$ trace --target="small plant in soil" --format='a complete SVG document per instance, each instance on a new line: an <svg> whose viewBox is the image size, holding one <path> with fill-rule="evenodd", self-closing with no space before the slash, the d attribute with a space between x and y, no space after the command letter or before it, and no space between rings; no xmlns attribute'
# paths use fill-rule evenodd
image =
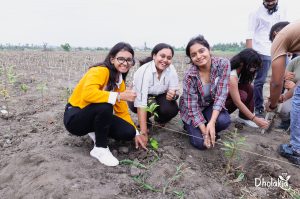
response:
<svg viewBox="0 0 300 199"><path fill-rule="evenodd" d="M24 84L21 85L21 89L25 94L26 97L27 92L30 87L31 86L28 86Z"/></svg>
<svg viewBox="0 0 300 199"><path fill-rule="evenodd" d="M5 75L7 79L7 83L11 85L14 85L16 82L17 84L17 82L16 78L21 75L23 74L19 74L15 75L14 70L17 67L15 66L6 67L5 65L5 69L4 67L2 68L0 68L0 74L4 74Z"/></svg>
<svg viewBox="0 0 300 199"><path fill-rule="evenodd" d="M36 88L40 93L41 91L42 97L42 107L43 105L43 97L45 93L46 90L48 90L48 86L47 88L46 83L45 81L40 81L42 82L39 82L37 87Z"/></svg>
<svg viewBox="0 0 300 199"><path fill-rule="evenodd" d="M158 149L159 147L158 148L158 143L155 137L149 139L150 143L146 144L149 146L151 145L153 148Z"/></svg>
<svg viewBox="0 0 300 199"><path fill-rule="evenodd" d="M155 111L155 109L160 105L155 104L157 103L152 103L149 107L145 105L142 105L146 108L142 109L143 110L147 111L151 113L151 117L155 115L155 116L159 117L157 113L153 111ZM150 97L148 101L148 103L151 103L153 98L156 98L154 97ZM152 133L153 131L153 122L152 124Z"/></svg>
<svg viewBox="0 0 300 199"><path fill-rule="evenodd" d="M224 144L226 148L222 148L220 149L226 151L225 154L226 156L230 156L228 158L228 162L226 168L226 175L229 171L231 166L231 164L234 160L238 160L240 156L240 155L237 151L239 148L240 150L242 146L246 146L252 149L250 146L242 142L245 142L247 136L243 137L242 137L238 134L237 133L237 127L235 130L235 133L229 137L230 136L226 136L230 141L224 141L223 144Z"/></svg>
<svg viewBox="0 0 300 199"><path fill-rule="evenodd" d="M61 92L62 93L64 93L64 96L61 97L61 100L66 99L68 100L66 101L68 101L73 92L73 89L72 89L65 87L64 88Z"/></svg>

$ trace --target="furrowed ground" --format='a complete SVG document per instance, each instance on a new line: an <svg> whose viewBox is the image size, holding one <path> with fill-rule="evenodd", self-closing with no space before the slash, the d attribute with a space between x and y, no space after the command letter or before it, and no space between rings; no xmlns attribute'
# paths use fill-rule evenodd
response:
<svg viewBox="0 0 300 199"><path fill-rule="evenodd" d="M204 151L195 150L189 143L189 139L178 114L164 129L159 129L155 126L150 135L158 141L159 148L155 149L149 146L150 152L140 151L136 149L133 141L120 141L109 138L109 146L113 154L120 160L130 160L141 163L135 166L128 164L111 167L104 166L96 159L90 156L89 152L93 147L92 140L87 136L80 137L74 136L67 132L63 124L63 115L70 89L74 89L76 85L91 65L104 60L106 53L102 52L49 52L33 51L29 52L13 51L1 51L0 56L0 83L6 80L7 89L1 87L0 110L9 111L10 116L6 113L0 113L0 198L102 198L206 198L293 198L291 193L278 187L267 188L255 187L255 177L268 182L272 178L277 180L284 172L291 176L288 183L292 190L299 195L300 181L299 169L291 165L283 158L278 155L277 148L282 143L289 144L289 136L287 132L276 131L275 127L280 123L277 118L274 127L262 135L261 130L235 124L235 118L237 111L231 115L232 123L228 129L219 133L222 140L217 142L214 148ZM226 137L234 132L237 125L238 132L242 137L247 136L245 143L253 148L242 147L246 151L239 151L241 159L233 161L229 174L225 174L225 169L228 159L220 148L224 148L222 141L229 141ZM181 88L183 75L189 66L189 61L184 53L176 53L172 61L177 70ZM126 81L127 87L132 81L133 75L139 66L138 64L131 68ZM264 96L266 101L269 93L270 70L264 89ZM139 52L135 55L138 61L151 53ZM229 59L235 54L215 54ZM138 117L130 112L136 125ZM27 92L22 91L20 85L27 86ZM244 177L238 180L238 173L243 173ZM4 65L8 74L5 79ZM7 105L4 99L6 95Z"/></svg>

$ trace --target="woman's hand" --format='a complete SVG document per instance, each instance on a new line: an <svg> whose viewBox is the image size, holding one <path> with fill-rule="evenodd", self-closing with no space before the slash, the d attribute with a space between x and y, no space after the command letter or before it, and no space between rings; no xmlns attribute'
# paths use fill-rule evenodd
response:
<svg viewBox="0 0 300 199"><path fill-rule="evenodd" d="M148 151L148 148L147 150L146 145L148 141L148 136L142 135L137 135L136 137L135 135L135 140L136 148L143 149L144 149Z"/></svg>
<svg viewBox="0 0 300 199"><path fill-rule="evenodd" d="M295 85L296 84L292 81L288 80L286 80L284 86L286 89L290 89L294 87Z"/></svg>
<svg viewBox="0 0 300 199"><path fill-rule="evenodd" d="M265 108L267 112L273 112L277 110L275 109L273 110L269 108L269 106L271 102L269 101L265 104Z"/></svg>
<svg viewBox="0 0 300 199"><path fill-rule="evenodd" d="M268 127L269 123L269 121L265 121L265 120L266 119L262 118L255 117L253 120L254 123L257 124L260 128L265 129Z"/></svg>
<svg viewBox="0 0 300 199"><path fill-rule="evenodd" d="M166 94L166 99L170 101L172 101L174 98L176 94L176 91L180 90L180 88L178 88L171 91L168 91L167 96Z"/></svg>
<svg viewBox="0 0 300 199"><path fill-rule="evenodd" d="M130 102L134 102L136 97L137 97L137 95L135 91L131 91L131 89L133 85L133 83L131 83L131 84L124 92L120 93L120 100L128 101Z"/></svg>
<svg viewBox="0 0 300 199"><path fill-rule="evenodd" d="M205 134L203 135L204 141L203 145L209 149L210 147L211 149L211 142L209 134Z"/></svg>
<svg viewBox="0 0 300 199"><path fill-rule="evenodd" d="M210 139L214 148L215 144L215 121L211 120L207 125L205 135L209 135L207 136L211 138ZM210 142L208 146L210 147Z"/></svg>
<svg viewBox="0 0 300 199"><path fill-rule="evenodd" d="M294 72L288 72L286 75L285 80L293 80L295 77L296 73Z"/></svg>

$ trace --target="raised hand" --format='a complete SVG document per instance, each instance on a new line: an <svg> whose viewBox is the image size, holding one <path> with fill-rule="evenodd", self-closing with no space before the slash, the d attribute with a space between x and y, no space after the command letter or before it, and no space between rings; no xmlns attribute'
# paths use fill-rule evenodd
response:
<svg viewBox="0 0 300 199"><path fill-rule="evenodd" d="M133 83L131 83L131 84L124 92L120 93L120 100L128 101L130 102L134 102L136 97L137 97L137 95L135 91L131 91L132 87L133 87Z"/></svg>
<svg viewBox="0 0 300 199"><path fill-rule="evenodd" d="M170 101L172 101L174 98L176 94L176 91L180 90L180 88L176 88L176 89L169 91L168 92L166 96L166 99Z"/></svg>

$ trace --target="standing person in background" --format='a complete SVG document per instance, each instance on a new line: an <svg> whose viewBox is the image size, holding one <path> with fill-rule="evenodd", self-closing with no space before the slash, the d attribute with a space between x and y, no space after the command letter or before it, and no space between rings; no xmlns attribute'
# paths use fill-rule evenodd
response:
<svg viewBox="0 0 300 199"><path fill-rule="evenodd" d="M245 49L230 59L231 66L230 85L229 94L227 98L225 106L228 110L229 114L233 113L236 109L239 109L239 114L236 115L236 121L244 124L248 126L256 128L260 127L266 129L269 123L265 121L264 118L259 118L253 115L254 109L254 90L251 84L254 80L255 74L262 66L262 61L260 56L255 50L251 49Z"/></svg>
<svg viewBox="0 0 300 199"><path fill-rule="evenodd" d="M279 102L285 101L292 97L292 104L290 116L291 117L290 134L290 145L282 144L279 146L278 151L281 156L287 158L291 163L295 164L300 165L300 119L299 115L300 109L300 89L299 82L289 91L281 98L281 92L283 85L283 80L285 72L286 54L287 52L296 53L300 53L300 19L288 25L279 32L273 42L271 51L272 69L272 77L270 83L270 96L269 100L265 105L266 111L271 112L276 110Z"/></svg>
<svg viewBox="0 0 300 199"><path fill-rule="evenodd" d="M149 107L153 102L160 106L155 109L155 113L159 115L154 117L155 124L163 128L167 122L168 122L178 114L179 110L178 105L176 101L179 98L180 92L177 73L174 66L172 64L172 59L174 55L174 49L169 45L164 43L160 43L155 46L151 52L151 56L144 59L140 61L141 67L136 71L134 75L133 86L132 90L136 92L137 96L134 102L128 102L129 107L131 111L138 114L138 119L141 133L146 136L149 130L151 114L143 109L147 106ZM147 144L147 138L144 139L144 144Z"/></svg>
<svg viewBox="0 0 300 199"><path fill-rule="evenodd" d="M182 120L185 128L189 134L190 143L196 148L200 150L205 150L211 148L211 143L214 148L216 137L218 140L219 136L218 133L223 130L227 129L231 123L230 117L225 107L225 104L229 89L230 81L230 75L231 69L229 60L223 58L213 57L211 55L211 49L209 44L202 35L200 35L190 40L186 48L186 55L190 58L190 62L192 65L186 72L183 78L183 93L180 99L180 111Z"/></svg>
<svg viewBox="0 0 300 199"><path fill-rule="evenodd" d="M263 94L263 86L266 80L267 75L270 67L271 62L270 51L271 47L271 43L268 38L269 33L272 26L276 23L282 21L286 20L286 10L285 6L278 6L278 0L263 0L262 5L254 12L250 13L248 21L248 29L246 39L246 48L252 48L257 51L260 55L262 59L263 63L262 68L257 72L254 83L254 92L255 112L255 116L260 118L264 118L263 111L264 113L263 101L264 103Z"/></svg>

